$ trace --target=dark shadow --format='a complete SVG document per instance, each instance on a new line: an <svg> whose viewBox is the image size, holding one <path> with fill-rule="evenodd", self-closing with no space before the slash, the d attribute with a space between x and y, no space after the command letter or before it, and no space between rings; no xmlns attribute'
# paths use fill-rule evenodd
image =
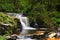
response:
<svg viewBox="0 0 60 40"><path fill-rule="evenodd" d="M59 13L60 11L60 5L56 5L56 9Z"/></svg>

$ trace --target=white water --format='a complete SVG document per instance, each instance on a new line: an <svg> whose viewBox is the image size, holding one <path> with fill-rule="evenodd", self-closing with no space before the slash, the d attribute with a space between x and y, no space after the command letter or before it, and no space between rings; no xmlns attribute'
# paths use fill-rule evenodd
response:
<svg viewBox="0 0 60 40"><path fill-rule="evenodd" d="M36 30L36 29L29 26L28 18L27 17L23 17L22 14L10 13L6 13L14 17L19 19L21 23L23 29L22 30L21 34L27 34L29 30Z"/></svg>

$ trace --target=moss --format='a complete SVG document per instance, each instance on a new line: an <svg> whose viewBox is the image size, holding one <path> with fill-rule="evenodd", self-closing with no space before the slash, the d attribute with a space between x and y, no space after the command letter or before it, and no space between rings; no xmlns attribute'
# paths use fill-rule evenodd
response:
<svg viewBox="0 0 60 40"><path fill-rule="evenodd" d="M18 19L17 21L17 19L10 16L5 13L1 12L0 13L0 23L7 24L11 24L9 25L16 26L17 24Z"/></svg>
<svg viewBox="0 0 60 40"><path fill-rule="evenodd" d="M0 33L0 36L1 34L3 35L11 35L13 33L13 29L14 29L18 27L18 25L19 25L20 28L20 24L18 24L19 20L18 19L6 14L6 13L0 12L0 29L2 29L2 30L0 30L0 31L2 31L2 32ZM8 25L4 25L4 24L8 24ZM5 34L2 34L2 33L5 33ZM2 29L3 27L4 29ZM2 30L3 30L3 31Z"/></svg>

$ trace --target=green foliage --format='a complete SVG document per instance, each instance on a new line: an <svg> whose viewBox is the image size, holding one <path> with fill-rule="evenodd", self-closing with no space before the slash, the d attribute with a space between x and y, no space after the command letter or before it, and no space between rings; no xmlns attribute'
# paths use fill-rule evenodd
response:
<svg viewBox="0 0 60 40"><path fill-rule="evenodd" d="M6 40L8 39L4 36L0 36L0 40Z"/></svg>
<svg viewBox="0 0 60 40"><path fill-rule="evenodd" d="M41 17L43 22L47 24L46 27L48 25L52 25L56 24L56 25L60 26L60 13L57 9L56 11L57 7L55 6L60 5L60 0L0 0L0 11L7 12L18 12L27 13L29 18L30 19L31 19L30 21L34 20L32 19L36 20L37 20L38 17ZM49 22L49 20L53 21L53 23ZM7 23L5 22L9 23L9 22L5 20L4 22ZM1 22L3 19L0 20ZM7 20L9 20L8 18ZM59 9L59 8L58 7L58 9ZM12 18L12 20L13 20L13 19Z"/></svg>
<svg viewBox="0 0 60 40"><path fill-rule="evenodd" d="M9 12L13 12L14 6L11 2L13 1L5 0L0 0L0 11L6 12L4 11Z"/></svg>
<svg viewBox="0 0 60 40"><path fill-rule="evenodd" d="M31 7L32 7L31 11L29 11L28 16L30 19L32 19L31 18L35 20L39 17L41 17L40 20L42 17L42 21L46 24L48 24L44 26L52 26L57 25L55 26L60 26L60 12L57 11L56 8L57 10L56 6L60 4L59 1L60 0L42 0L38 1L40 0L34 0L36 1L29 0L32 1L31 5L32 3ZM28 10L27 9L27 11L28 11ZM32 20L30 20L30 21L31 21ZM50 21L50 22L49 23L49 21Z"/></svg>
<svg viewBox="0 0 60 40"><path fill-rule="evenodd" d="M18 26L18 22L19 20L8 15L6 13L0 12L0 23L0 29L4 27L6 28L3 32L7 33L4 35L11 35L14 28ZM4 25L5 24L10 24L7 26L8 25L2 26L1 25ZM2 31L2 30L1 29L1 31Z"/></svg>
<svg viewBox="0 0 60 40"><path fill-rule="evenodd" d="M5 24L9 24L13 26L16 26L17 24L17 19L10 16L2 12L0 12L0 23Z"/></svg>
<svg viewBox="0 0 60 40"><path fill-rule="evenodd" d="M18 1L16 0L0 0L0 11L6 12L20 12L20 7L19 9L20 5L18 4L19 2L19 0ZM19 7L18 8L18 6L19 6ZM19 11L17 11L17 10L18 10Z"/></svg>

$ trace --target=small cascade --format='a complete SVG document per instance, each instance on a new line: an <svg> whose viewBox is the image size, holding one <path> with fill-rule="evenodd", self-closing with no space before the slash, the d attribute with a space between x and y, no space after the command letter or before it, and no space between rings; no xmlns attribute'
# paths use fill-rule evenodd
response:
<svg viewBox="0 0 60 40"><path fill-rule="evenodd" d="M20 13L21 14L15 13L6 13L9 15L19 19L22 26L22 30L21 34L27 34L29 30L36 30L36 28L33 28L29 26L28 18L24 16Z"/></svg>

